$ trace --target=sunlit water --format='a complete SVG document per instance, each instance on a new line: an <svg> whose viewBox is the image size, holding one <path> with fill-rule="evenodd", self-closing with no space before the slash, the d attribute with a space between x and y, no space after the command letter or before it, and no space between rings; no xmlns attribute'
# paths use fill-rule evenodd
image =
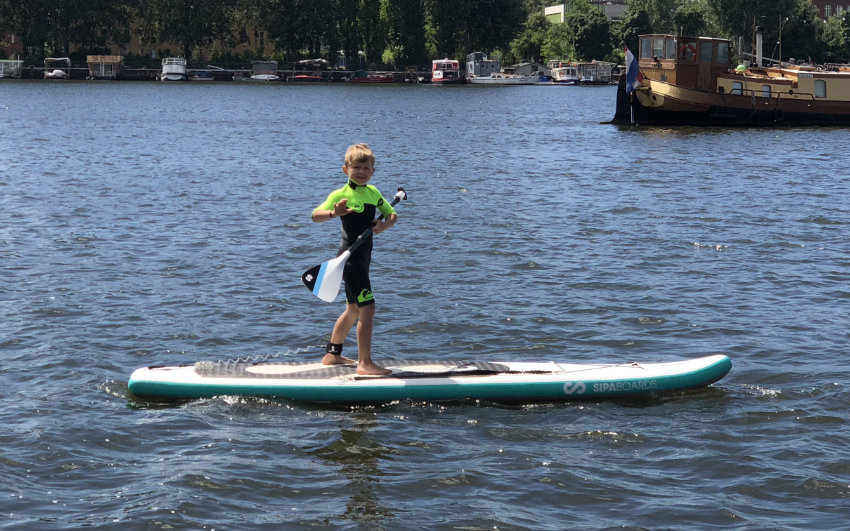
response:
<svg viewBox="0 0 850 531"><path fill-rule="evenodd" d="M613 116L615 88L296 85L6 82L0 83L0 355L0 478L0 527L42 529L93 527L219 529L336 527L394 529L740 528L821 529L846 527L850 495L848 349L850 187L845 168L847 129L632 129L603 124ZM375 239L372 281L379 307L373 357L501 360L664 361L725 351L733 360L732 373L710 388L656 400L507 406L488 403L410 403L356 409L226 397L163 407L128 397L126 381L135 367L268 355L294 360L316 360L342 305L320 303L300 283L300 272L333 256L338 242L337 223L312 224L308 213L344 180L341 157L347 145L364 140L379 157L374 182L388 197L403 185L410 198L398 207L399 224Z"/></svg>

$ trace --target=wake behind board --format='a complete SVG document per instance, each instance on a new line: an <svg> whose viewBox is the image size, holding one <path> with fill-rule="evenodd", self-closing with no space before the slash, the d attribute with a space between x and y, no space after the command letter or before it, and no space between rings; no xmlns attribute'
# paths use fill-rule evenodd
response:
<svg viewBox="0 0 850 531"><path fill-rule="evenodd" d="M273 363L201 362L185 366L140 368L132 373L128 386L130 393L142 398L171 399L193 399L227 395L232 396L273 397L299 401L345 403L375 403L409 399L432 401L472 399L511 402L557 401L638 396L704 387L721 379L731 369L731 361L726 355L717 354L696 359L654 363L586 364L548 362L420 361L394 361L382 363L394 372L386 376L359 376L354 365L325 366L319 363Z"/></svg>

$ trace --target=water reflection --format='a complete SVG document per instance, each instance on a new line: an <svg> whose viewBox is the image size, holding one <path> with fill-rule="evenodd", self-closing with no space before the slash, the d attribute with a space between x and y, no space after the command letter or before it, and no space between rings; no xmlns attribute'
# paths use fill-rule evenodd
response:
<svg viewBox="0 0 850 531"><path fill-rule="evenodd" d="M386 519L395 515L391 509L381 504L379 490L383 474L379 467L380 461L394 451L372 438L370 434L378 425L374 410L356 410L349 416L341 418L339 422L340 429L338 438L321 447L308 452L331 464L339 466L342 473L349 483L347 490L350 494L342 519L358 522L367 522Z"/></svg>

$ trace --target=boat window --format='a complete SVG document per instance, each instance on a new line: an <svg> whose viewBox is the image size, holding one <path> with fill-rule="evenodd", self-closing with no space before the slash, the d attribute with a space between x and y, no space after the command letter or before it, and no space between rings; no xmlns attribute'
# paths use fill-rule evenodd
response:
<svg viewBox="0 0 850 531"><path fill-rule="evenodd" d="M722 64L729 64L729 42L719 42L717 48L717 63Z"/></svg>
<svg viewBox="0 0 850 531"><path fill-rule="evenodd" d="M823 80L815 80L815 98L826 98L827 94L826 87L826 82Z"/></svg>
<svg viewBox="0 0 850 531"><path fill-rule="evenodd" d="M676 39L666 39L666 50L665 59L670 59L675 60L676 56Z"/></svg>
<svg viewBox="0 0 850 531"><path fill-rule="evenodd" d="M662 58L664 57L664 37L657 37L653 39L653 57Z"/></svg>
<svg viewBox="0 0 850 531"><path fill-rule="evenodd" d="M641 59L652 59L652 45L651 47L652 39L649 37L642 37L641 40L640 50L641 52Z"/></svg>
<svg viewBox="0 0 850 531"><path fill-rule="evenodd" d="M765 97L769 98L771 95L771 86L769 85L762 85L762 96Z"/></svg>
<svg viewBox="0 0 850 531"><path fill-rule="evenodd" d="M700 61L706 63L712 63L713 47L713 43L709 42L704 42L700 44Z"/></svg>
<svg viewBox="0 0 850 531"><path fill-rule="evenodd" d="M739 81L735 81L732 83L732 87L731 94L742 95L743 93L743 83Z"/></svg>

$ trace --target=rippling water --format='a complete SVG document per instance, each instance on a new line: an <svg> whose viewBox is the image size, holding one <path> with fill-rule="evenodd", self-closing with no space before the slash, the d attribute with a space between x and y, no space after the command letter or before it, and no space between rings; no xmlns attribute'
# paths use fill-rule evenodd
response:
<svg viewBox="0 0 850 531"><path fill-rule="evenodd" d="M615 88L290 85L6 82L0 83L0 356L0 423L0 527L11 528L231 529L332 527L389 529L742 528L844 528L850 513L848 350L850 185L843 165L846 129L631 129L601 123L613 117ZM723 351L733 359L732 373L710 388L657 400L528 405L403 403L350 409L265 400L220 398L162 407L128 397L126 379L135 367L271 354L299 360L316 359L341 307L318 302L300 284L301 271L334 255L339 226L310 223L309 212L344 180L341 169L344 148L362 140L375 148L379 167L373 180L388 197L402 184L411 198L398 207L400 223L376 239L373 267L378 316L373 357L594 361L662 361Z"/></svg>

